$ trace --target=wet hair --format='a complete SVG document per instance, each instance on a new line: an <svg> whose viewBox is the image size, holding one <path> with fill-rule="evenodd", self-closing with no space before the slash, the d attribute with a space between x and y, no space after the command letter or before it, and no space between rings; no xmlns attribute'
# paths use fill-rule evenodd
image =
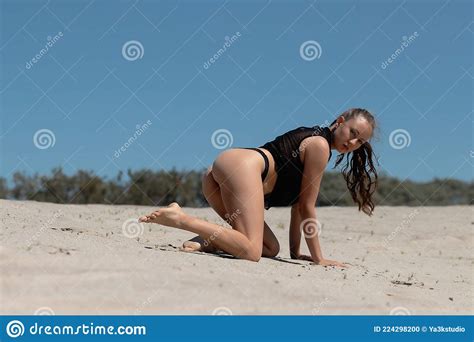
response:
<svg viewBox="0 0 474 342"><path fill-rule="evenodd" d="M358 204L359 210L371 216L375 207L373 200L373 195L376 189L378 177L373 158L378 163L377 159L369 142L364 142L359 148L346 154L346 160L345 165L341 167L341 172L346 182L349 191L354 202ZM375 131L376 125L374 116L367 110L359 108L352 108L342 113L338 117L342 116L346 121L361 116L366 119ZM333 168L335 168L344 160L344 154L342 153L337 156L335 164ZM332 122L330 126L336 123L337 119Z"/></svg>

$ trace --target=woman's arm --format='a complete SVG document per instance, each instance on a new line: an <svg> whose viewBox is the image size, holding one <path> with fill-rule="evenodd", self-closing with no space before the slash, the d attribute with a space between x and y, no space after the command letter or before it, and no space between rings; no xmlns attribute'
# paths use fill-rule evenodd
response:
<svg viewBox="0 0 474 342"><path fill-rule="evenodd" d="M301 225L300 230L304 230L303 231L308 248L310 252L312 261L319 264L324 260L322 253L321 247L319 241L319 234L315 207L306 207L306 206L300 209L300 217L306 218L302 222L304 221L305 223Z"/></svg>
<svg viewBox="0 0 474 342"><path fill-rule="evenodd" d="M313 259L311 256L305 255L300 254L301 234L302 227L301 222L302 224L301 216L298 203L297 203L292 206L291 212L290 231L289 237L290 249L290 257L293 259L298 259L302 260L313 261ZM322 260L322 255L320 247L319 248L318 255L321 255ZM319 247L319 241L318 244Z"/></svg>
<svg viewBox="0 0 474 342"><path fill-rule="evenodd" d="M298 202L292 206L291 215L289 235L289 243L290 255L292 259L298 259L300 255L301 229L300 231L301 216L299 212Z"/></svg>
<svg viewBox="0 0 474 342"><path fill-rule="evenodd" d="M290 228L290 246L293 245L297 247L294 251L299 259L311 260L316 263L322 265L327 266L331 265L344 267L345 265L335 261L324 259L319 241L315 205L319 192L320 185L329 155L328 145L324 138L319 139L313 139L310 143L305 146L304 168L297 210L295 210L295 216L292 212L292 221L294 223ZM301 229L303 231L311 256L299 256L299 241L301 238ZM294 241L298 239L297 243Z"/></svg>
<svg viewBox="0 0 474 342"><path fill-rule="evenodd" d="M316 218L316 212L315 207L304 207L299 209L299 215L300 219L305 218L300 222L307 222L299 227L299 231L303 230L308 248L310 252L311 256L302 255L298 254L297 259L312 261L319 265L326 266L333 266L346 267L346 265L337 261L326 259L323 256L319 240L319 233L318 226Z"/></svg>

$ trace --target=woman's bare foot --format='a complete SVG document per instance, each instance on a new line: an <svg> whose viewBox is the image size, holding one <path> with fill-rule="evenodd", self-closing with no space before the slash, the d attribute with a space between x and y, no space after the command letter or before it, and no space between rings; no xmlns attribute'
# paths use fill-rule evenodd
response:
<svg viewBox="0 0 474 342"><path fill-rule="evenodd" d="M182 250L188 252L194 252L199 251L209 253L215 253L219 250L208 241L203 240L199 235L192 239L184 242L182 246Z"/></svg>
<svg viewBox="0 0 474 342"><path fill-rule="evenodd" d="M155 223L167 226L179 228L182 221L186 214L182 210L178 203L174 202L165 207L157 210L148 215L143 216L139 218L139 222L150 223Z"/></svg>

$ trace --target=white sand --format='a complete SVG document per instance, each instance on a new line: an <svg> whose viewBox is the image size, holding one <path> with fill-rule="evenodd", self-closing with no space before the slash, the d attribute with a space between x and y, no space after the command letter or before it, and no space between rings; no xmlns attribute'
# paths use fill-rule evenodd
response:
<svg viewBox="0 0 474 342"><path fill-rule="evenodd" d="M124 236L122 227L125 220L151 212L152 207L95 205L60 205L47 203L0 200L1 239L0 256L1 278L0 314L32 314L36 312L62 314L212 314L216 308L219 313L248 314L384 314L397 313L424 314L473 314L473 207L463 206L415 208L411 207L377 207L374 217L370 218L353 208L330 207L318 209L318 216L323 225L321 241L325 257L353 264L346 270L327 268L289 259L288 240L289 208L273 208L265 212L266 220L279 239L282 249L277 259L262 258L259 263L208 254L180 252L177 247L195 234L153 224L143 224L145 229L138 239ZM212 210L185 208L186 213L210 220L222 222ZM306 244L302 241L303 252L307 253Z"/></svg>

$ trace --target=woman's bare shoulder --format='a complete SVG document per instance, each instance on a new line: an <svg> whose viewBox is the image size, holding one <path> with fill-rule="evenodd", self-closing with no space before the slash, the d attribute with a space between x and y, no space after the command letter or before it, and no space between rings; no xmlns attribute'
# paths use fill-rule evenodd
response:
<svg viewBox="0 0 474 342"><path fill-rule="evenodd" d="M306 151L309 150L313 151L319 155L325 160L327 161L329 154L330 147L328 141L324 137L320 136L312 136L306 138L302 140L299 147L300 155L300 161L304 164L305 159Z"/></svg>

